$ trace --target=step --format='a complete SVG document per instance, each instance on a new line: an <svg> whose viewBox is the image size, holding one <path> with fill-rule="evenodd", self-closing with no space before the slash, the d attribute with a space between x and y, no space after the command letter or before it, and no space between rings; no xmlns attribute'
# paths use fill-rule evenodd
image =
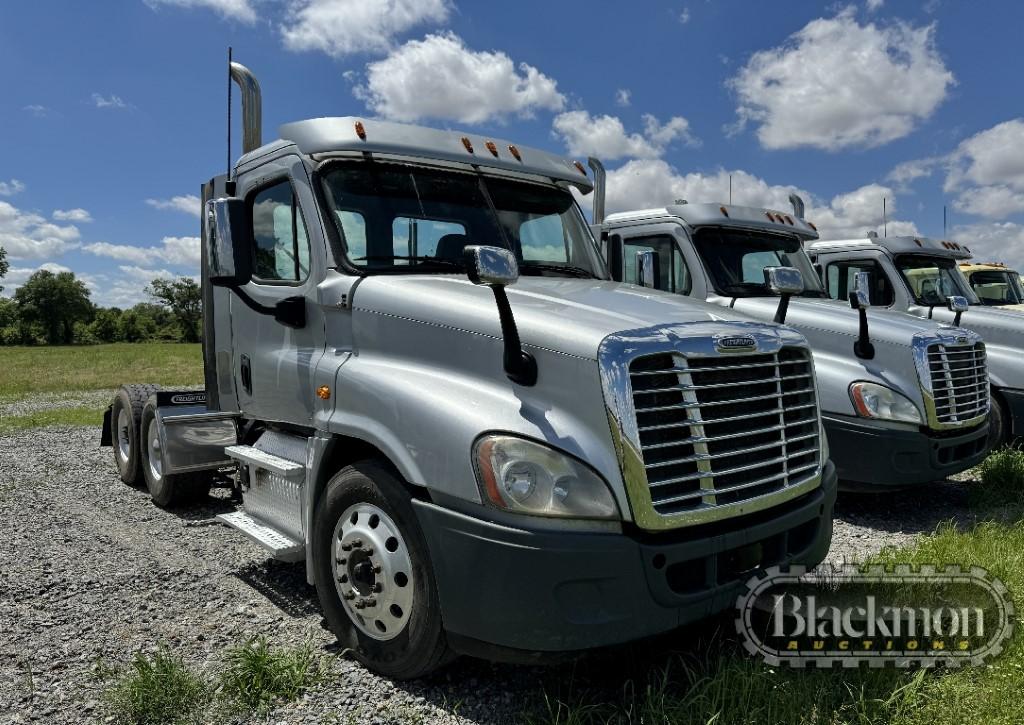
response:
<svg viewBox="0 0 1024 725"><path fill-rule="evenodd" d="M266 470L286 478L300 480L304 478L305 472L305 466L298 462L268 453L251 446L241 445L235 445L225 448L226 454L231 458Z"/></svg>
<svg viewBox="0 0 1024 725"><path fill-rule="evenodd" d="M269 551L275 559L287 562L295 562L305 560L304 545L300 542L296 541L272 527L255 519L243 511L237 511L232 513L220 514L216 518L223 523L242 532L251 539Z"/></svg>

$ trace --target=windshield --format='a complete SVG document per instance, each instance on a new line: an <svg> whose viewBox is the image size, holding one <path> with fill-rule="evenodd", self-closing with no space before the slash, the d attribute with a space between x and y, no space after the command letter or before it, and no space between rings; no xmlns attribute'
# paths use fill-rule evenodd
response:
<svg viewBox="0 0 1024 725"><path fill-rule="evenodd" d="M463 247L474 244L502 247L514 251L522 275L606 278L605 268L589 230L570 192L553 186L485 177L474 174L394 164L352 163L330 166L324 175L325 195L351 265L373 273L451 273L464 271Z"/></svg>
<svg viewBox="0 0 1024 725"><path fill-rule="evenodd" d="M917 304L928 306L945 306L949 296L965 296L969 303L977 304L978 302L954 260L945 258L920 255L900 255L895 258L895 264L908 286Z"/></svg>
<svg viewBox="0 0 1024 725"><path fill-rule="evenodd" d="M1024 289L1016 272L997 270L984 270L971 272L968 277L971 286L983 305L994 306L1020 304L1024 304Z"/></svg>
<svg viewBox="0 0 1024 725"><path fill-rule="evenodd" d="M773 295L772 291L766 286L764 271L765 267L793 267L801 271L805 290L799 296L819 298L826 297L818 277L799 239L786 236L714 227L698 229L694 234L694 243L717 292L730 297L756 297Z"/></svg>

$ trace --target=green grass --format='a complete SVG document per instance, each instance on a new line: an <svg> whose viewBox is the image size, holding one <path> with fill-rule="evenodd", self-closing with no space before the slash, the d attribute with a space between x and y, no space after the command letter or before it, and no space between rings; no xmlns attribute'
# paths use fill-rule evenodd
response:
<svg viewBox="0 0 1024 725"><path fill-rule="evenodd" d="M220 694L227 700L245 711L266 712L276 701L289 701L298 698L305 690L323 679L326 670L323 658L308 645L297 648L273 648L261 637L227 651L226 666L220 678Z"/></svg>
<svg viewBox="0 0 1024 725"><path fill-rule="evenodd" d="M0 347L0 399L17 399L34 393L79 391L115 388L124 383L132 382L155 383L171 386L202 384L202 357L200 344L119 343L105 345L81 346Z"/></svg>
<svg viewBox="0 0 1024 725"><path fill-rule="evenodd" d="M593 685L593 677L569 677L544 688L536 704L525 711L522 719L535 725L588 725L622 723L631 725L688 724L913 725L977 725L1024 723L1024 643L1018 630L1005 652L985 666L948 671L853 670L830 672L770 667L746 655L732 638L714 635L687 647L688 653L664 656L657 664L627 676L617 692L610 693L607 686ZM1006 448L990 456L980 469L981 482L971 490L970 506L981 523L963 530L947 523L906 549L887 549L874 560L881 563L980 565L1005 583L1020 608L1024 591L1024 453Z"/></svg>
<svg viewBox="0 0 1024 725"><path fill-rule="evenodd" d="M103 408L76 407L46 410L18 416L0 416L0 434L20 431L28 429L57 425L80 426L98 426L102 423L103 415Z"/></svg>
<svg viewBox="0 0 1024 725"><path fill-rule="evenodd" d="M203 721L203 711L210 699L210 688L201 676L187 667L181 658L173 655L165 648L160 648L153 657L138 653L127 670L105 693L107 705L114 722L122 724L143 725L198 723Z"/></svg>

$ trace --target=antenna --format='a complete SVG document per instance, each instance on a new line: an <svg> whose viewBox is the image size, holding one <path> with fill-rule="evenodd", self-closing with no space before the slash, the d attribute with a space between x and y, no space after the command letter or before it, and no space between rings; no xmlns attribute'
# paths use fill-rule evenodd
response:
<svg viewBox="0 0 1024 725"><path fill-rule="evenodd" d="M229 45L228 52L227 77L227 155L226 174L227 180L230 180L231 172L231 130L232 92L231 63L232 65L232 47Z"/></svg>
<svg viewBox="0 0 1024 725"><path fill-rule="evenodd" d="M729 204L732 205L732 175L730 172L729 177Z"/></svg>
<svg viewBox="0 0 1024 725"><path fill-rule="evenodd" d="M887 228L886 207L886 199L883 195L883 236L887 238Z"/></svg>
<svg viewBox="0 0 1024 725"><path fill-rule="evenodd" d="M943 238L947 238L947 209L945 204L943 207Z"/></svg>

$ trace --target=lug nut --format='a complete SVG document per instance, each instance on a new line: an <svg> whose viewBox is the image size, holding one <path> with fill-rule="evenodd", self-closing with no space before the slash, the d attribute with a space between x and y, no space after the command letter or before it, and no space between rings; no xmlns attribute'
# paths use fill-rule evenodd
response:
<svg viewBox="0 0 1024 725"><path fill-rule="evenodd" d="M381 593L383 590L383 586L382 584L378 582L373 585L372 590L375 593Z"/></svg>
<svg viewBox="0 0 1024 725"><path fill-rule="evenodd" d="M339 565L344 565L348 562L346 558L340 558L340 557L336 559L336 563Z"/></svg>
<svg viewBox="0 0 1024 725"><path fill-rule="evenodd" d="M362 600L363 604L367 607L371 607L376 605L376 601L375 597L367 597Z"/></svg>
<svg viewBox="0 0 1024 725"><path fill-rule="evenodd" d="M352 547L350 544L343 544L341 548L342 548L343 551L347 552L351 551Z"/></svg>
<svg viewBox="0 0 1024 725"><path fill-rule="evenodd" d="M354 603L354 607L357 609L364 609L366 606L362 599Z"/></svg>
<svg viewBox="0 0 1024 725"><path fill-rule="evenodd" d="M371 547L367 547L364 549L364 553L368 556L372 556L375 550Z"/></svg>
<svg viewBox="0 0 1024 725"><path fill-rule="evenodd" d="M381 574L382 569L381 565L377 564L378 565L374 565L372 569L373 573L377 574Z"/></svg>
<svg viewBox="0 0 1024 725"><path fill-rule="evenodd" d="M347 600L351 600L355 598L355 593L352 589L344 593L344 598Z"/></svg>
<svg viewBox="0 0 1024 725"><path fill-rule="evenodd" d="M361 539L354 539L351 543L352 547L356 548L357 549L362 547L363 545L363 540Z"/></svg>

